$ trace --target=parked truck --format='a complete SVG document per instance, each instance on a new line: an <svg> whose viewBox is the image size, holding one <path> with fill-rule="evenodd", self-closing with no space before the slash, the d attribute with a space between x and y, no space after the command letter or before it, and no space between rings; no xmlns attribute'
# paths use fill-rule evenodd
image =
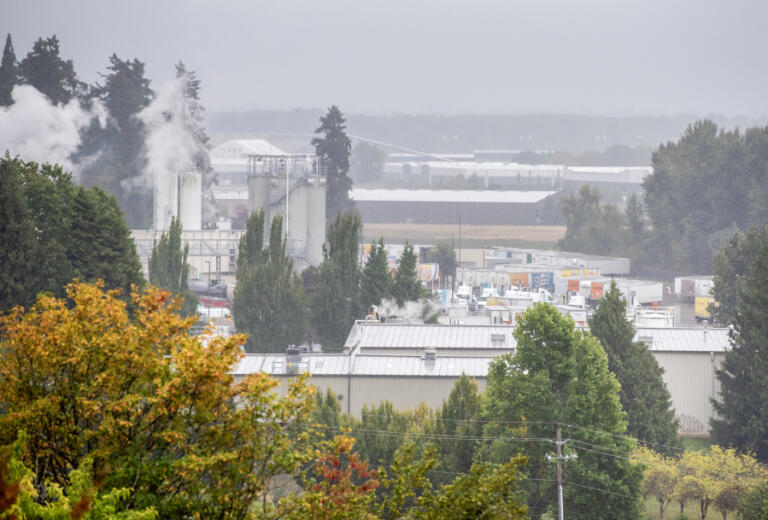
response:
<svg viewBox="0 0 768 520"><path fill-rule="evenodd" d="M711 323L713 319L709 309L710 304L714 303L714 299L710 296L696 296L694 304L694 315L697 322L707 321Z"/></svg>

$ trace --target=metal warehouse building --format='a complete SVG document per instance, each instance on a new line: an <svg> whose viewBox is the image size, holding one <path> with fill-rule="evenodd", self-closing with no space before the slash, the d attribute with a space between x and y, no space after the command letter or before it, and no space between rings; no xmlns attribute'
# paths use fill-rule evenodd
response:
<svg viewBox="0 0 768 520"><path fill-rule="evenodd" d="M463 372L475 379L480 390L486 389L489 363L497 356L515 352L516 344L512 326L394 324L371 322L356 322L348 337L342 354L303 354L293 360L284 355L246 355L234 372L237 378L259 371L267 373L279 379L284 390L287 382L298 373L312 373L311 383L322 390L330 387L340 398L343 411L358 417L364 405L372 406L388 399L397 409L414 409L422 402L431 407L440 407ZM670 391L673 406L680 423L679 433L688 436L709 436L709 420L715 415L710 399L719 397L719 385L714 372L720 365L729 346L728 329L637 328L635 339L646 344L664 371L663 377Z"/></svg>
<svg viewBox="0 0 768 520"><path fill-rule="evenodd" d="M406 222L437 224L456 224L460 219L465 225L531 225L543 223L555 211L559 217L559 207L556 200L558 191L451 190L407 189L373 189L353 188L350 192L350 198L354 200L357 209L365 222L399 223Z"/></svg>
<svg viewBox="0 0 768 520"><path fill-rule="evenodd" d="M679 433L688 436L708 436L710 429L709 421L716 415L710 399L720 398L720 385L714 372L722 363L726 352L730 347L728 329L674 328L637 328L635 339L646 344L664 371L663 378L669 389L676 415L680 421Z"/></svg>
<svg viewBox="0 0 768 520"><path fill-rule="evenodd" d="M385 400L392 402L395 408L404 410L413 409L424 403L430 407L439 407L447 397L458 379L464 374L475 379L480 390L485 390L489 363L493 357L411 356L340 355L305 354L297 364L287 363L285 355L255 355L246 355L234 372L236 379L255 372L265 372L278 379L281 384L280 390L284 391L288 381L298 373L311 372L311 383L320 390L330 389L339 397L342 411L359 418L364 405L376 405Z"/></svg>

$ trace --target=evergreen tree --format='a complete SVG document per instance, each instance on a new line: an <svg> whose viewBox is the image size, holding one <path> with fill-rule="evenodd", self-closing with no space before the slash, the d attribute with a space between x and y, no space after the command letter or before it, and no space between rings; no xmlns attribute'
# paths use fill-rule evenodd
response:
<svg viewBox="0 0 768 520"><path fill-rule="evenodd" d="M322 125L314 131L323 136L313 138L311 144L316 148L316 153L321 159L326 169L327 177L326 204L326 219L329 224L333 222L340 213L348 211L355 206L349 197L349 191L352 186L352 182L348 175L350 164L351 143L345 132L345 120L340 110L334 105L328 109L327 114L320 119Z"/></svg>
<svg viewBox="0 0 768 520"><path fill-rule="evenodd" d="M38 255L37 245L35 237L35 224L27 204L23 189L23 181L21 171L21 162L6 155L0 162L0 244L0 314L16 305L23 305L27 307L34 303L38 288L35 282L34 271L35 261Z"/></svg>
<svg viewBox="0 0 768 520"><path fill-rule="evenodd" d="M272 219L269 244L263 248L263 239L265 216L263 210L250 216L247 223L247 228L240 241L237 274L237 281L232 310L237 330L250 334L245 349L250 352L284 352L289 345L301 343L305 336L304 298L300 280L293 272L293 262L286 253L286 242L282 235L283 221L281 215Z"/></svg>
<svg viewBox="0 0 768 520"><path fill-rule="evenodd" d="M13 87L19 83L19 76L18 65L12 42L10 32L7 37L3 52L2 60L0 63L0 107L4 106L8 106L12 104L13 100L11 96Z"/></svg>
<svg viewBox="0 0 768 520"><path fill-rule="evenodd" d="M714 321L725 326L734 322L740 293L744 290L755 260L763 243L768 243L768 226L754 227L744 234L738 233L734 234L726 245L715 256L712 295L717 302L711 310Z"/></svg>
<svg viewBox="0 0 768 520"><path fill-rule="evenodd" d="M358 249L358 239L361 221L357 212L339 213L328 231L327 241L323 248L323 261L319 267L318 285L312 300L313 323L324 349L328 351L337 351L342 349L347 335L355 320L364 317L365 308L362 304L360 286L361 274L357 259Z"/></svg>
<svg viewBox="0 0 768 520"><path fill-rule="evenodd" d="M527 466L530 478L526 482L529 508L536 511L544 511L557 501L555 494L555 466L545 458L553 451L553 444L530 439L554 439L557 425L563 425L563 438L570 439L563 454L576 453L579 459L566 463L564 480L604 491L589 493L575 485L566 485L563 490L565 509L589 511L592 519L633 520L640 517L642 468L625 458L634 449L634 442L625 435L626 423L619 396L620 385L608 368L607 356L596 339L575 329L573 320L561 314L554 306L539 303L526 311L518 321L514 333L517 343L517 353L496 358L489 367L488 384L483 400L485 442L479 454L482 458L495 462L505 461L521 450L530 457Z"/></svg>
<svg viewBox="0 0 768 520"><path fill-rule="evenodd" d="M617 378L621 386L620 399L628 421L627 433L642 441L673 447L679 444L677 437L677 422L671 404L671 397L662 377L663 371L652 354L643 343L634 341L634 327L626 318L626 304L616 284L613 280L609 289L603 296L598 307L589 323L591 334L600 341L607 355L609 369ZM669 451L669 448L653 446L660 451Z"/></svg>
<svg viewBox="0 0 768 520"><path fill-rule="evenodd" d="M132 285L141 286L145 283L134 241L131 237L122 212L115 198L98 188L86 189L80 186L75 193L72 208L72 218L70 232L71 247L68 252L74 275L81 280L91 282L102 278L106 289L122 288L128 290Z"/></svg>
<svg viewBox="0 0 768 520"><path fill-rule="evenodd" d="M476 448L480 443L483 428L482 417L482 402L476 382L464 374L462 374L438 413L438 430L442 435L446 436L446 440L442 441L442 463L446 471L454 473L466 473L471 468Z"/></svg>
<svg viewBox="0 0 768 520"><path fill-rule="evenodd" d="M188 243L182 248L181 242L182 224L180 219L172 217L168 233L163 232L158 242L153 245L153 249L149 261L149 283L157 287L168 290L174 295L181 295L184 299L181 309L182 315L189 316L195 314L199 298L196 294L189 290L188 284L189 268L187 261L189 249Z"/></svg>
<svg viewBox="0 0 768 520"><path fill-rule="evenodd" d="M398 268L393 282L392 293L398 305L401 306L406 302L419 300L423 293L422 286L418 280L416 268L417 259L414 250L413 245L406 241L404 249L400 257Z"/></svg>
<svg viewBox="0 0 768 520"><path fill-rule="evenodd" d="M103 76L105 84L93 86L90 96L103 102L110 115L106 128L94 123L85 133L76 157L80 160L88 158L81 167L82 183L87 186L99 186L117 196L120 206L124 209L130 229L148 229L151 225L153 211L152 204L152 186L146 186L137 182L146 167L145 125L137 116L151 101L153 95L149 80L145 78L145 65L137 60L122 60L114 53L109 59L108 73Z"/></svg>
<svg viewBox="0 0 768 520"><path fill-rule="evenodd" d="M734 447L742 451L751 451L763 463L768 462L768 410L765 405L768 392L768 372L766 368L768 361L768 322L765 318L765 313L768 308L768 242L763 234L744 284L739 284L732 337L732 349L726 352L724 361L716 373L721 386L720 399L713 403L719 418L711 420L713 440L721 445Z"/></svg>
<svg viewBox="0 0 768 520"><path fill-rule="evenodd" d="M16 304L28 305L34 302L38 293L45 292L63 296L66 285L75 277L85 280L103 279L107 289L122 288L126 295L132 284L143 285L141 266L134 244L115 199L100 190L74 187L69 174L56 165L37 165L7 156L0 160L0 171L9 181L0 184L0 198L4 199L3 210L12 211L13 217L4 218L2 224L7 226L3 262L9 266L23 258L26 264L8 268L3 271L14 276L16 280L2 285L16 296L1 300L5 309ZM12 230L25 229L24 238L21 242Z"/></svg>
<svg viewBox="0 0 768 520"><path fill-rule="evenodd" d="M48 97L53 104L65 104L84 91L84 84L77 79L72 60L63 60L60 56L59 41L54 34L51 38L40 38L34 43L33 48L19 64L19 74L21 83L29 84Z"/></svg>
<svg viewBox="0 0 768 520"><path fill-rule="evenodd" d="M372 242L367 261L362 274L362 303L367 308L373 305L379 305L381 301L390 297L392 282L392 278L388 269L387 256L387 251L383 242L383 238L380 238L378 242Z"/></svg>

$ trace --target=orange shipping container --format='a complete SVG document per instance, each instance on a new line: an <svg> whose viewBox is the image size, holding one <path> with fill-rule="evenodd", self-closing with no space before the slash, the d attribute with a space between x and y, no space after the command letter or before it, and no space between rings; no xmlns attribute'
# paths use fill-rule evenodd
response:
<svg viewBox="0 0 768 520"><path fill-rule="evenodd" d="M598 282L592 282L591 287L591 300L598 300L602 298L603 294L603 284Z"/></svg>

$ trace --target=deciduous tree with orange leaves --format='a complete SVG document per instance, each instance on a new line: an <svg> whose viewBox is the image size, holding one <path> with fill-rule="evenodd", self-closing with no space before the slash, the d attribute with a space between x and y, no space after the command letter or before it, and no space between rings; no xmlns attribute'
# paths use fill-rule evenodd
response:
<svg viewBox="0 0 768 520"><path fill-rule="evenodd" d="M182 318L177 312L181 302L156 289L131 292L131 312L117 291L104 291L102 286L75 282L67 287L67 298L40 297L29 311L18 308L0 318L0 445L11 445L21 429L29 433L21 458L32 473L29 480L36 490L38 503L54 500L47 492L51 483L65 489L71 485L72 475L87 459L102 477L98 493L107 494L116 489L128 490L121 507L134 510L155 509L160 518L250 518L256 503L269 511L269 484L277 474L294 474L314 456L309 416L312 406L311 389L301 377L291 384L282 398L276 392L277 381L258 373L236 382L230 371L242 355L243 336L213 339L205 344L187 333L195 318Z"/></svg>

